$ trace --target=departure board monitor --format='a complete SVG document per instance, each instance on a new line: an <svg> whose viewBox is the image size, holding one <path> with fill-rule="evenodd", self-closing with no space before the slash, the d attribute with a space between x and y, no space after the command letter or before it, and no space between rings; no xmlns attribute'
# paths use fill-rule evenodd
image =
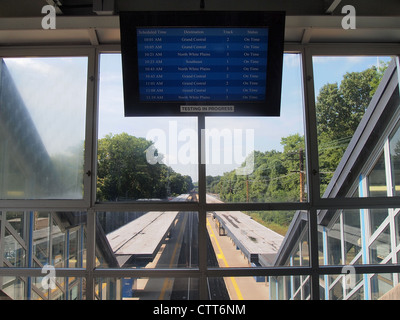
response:
<svg viewBox="0 0 400 320"><path fill-rule="evenodd" d="M280 116L280 111L284 26L284 12L217 12L202 11L198 12L120 12L121 44L123 73L125 116L169 116L202 114L209 115L240 116Z"/></svg>

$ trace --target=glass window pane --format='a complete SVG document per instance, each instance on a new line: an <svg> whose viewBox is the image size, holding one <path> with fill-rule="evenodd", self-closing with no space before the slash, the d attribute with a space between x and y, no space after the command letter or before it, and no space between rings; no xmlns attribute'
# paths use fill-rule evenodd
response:
<svg viewBox="0 0 400 320"><path fill-rule="evenodd" d="M25 240L26 240L25 236L26 218L25 220L26 215L22 212L6 212L7 221L21 238Z"/></svg>
<svg viewBox="0 0 400 320"><path fill-rule="evenodd" d="M360 253L361 249L361 231L360 218L360 214L359 210L344 210L342 214L343 215L344 227L343 225L344 231L345 251L346 259L345 257L346 264L354 263L353 261L356 256Z"/></svg>
<svg viewBox="0 0 400 320"><path fill-rule="evenodd" d="M1 294L0 299L3 300L23 300L27 299L27 297L25 293L26 279L27 278L14 277L4 276L0 278L1 287L0 285Z"/></svg>
<svg viewBox="0 0 400 320"><path fill-rule="evenodd" d="M379 208L377 209L370 209L369 211L370 227L370 231L371 235L378 229L387 217L388 215L388 209Z"/></svg>
<svg viewBox="0 0 400 320"><path fill-rule="evenodd" d="M197 118L189 117L174 118L168 117L124 117L121 54L102 54L100 58L100 67L99 124L97 188L97 200L102 201L175 200L176 195L190 193L198 179Z"/></svg>
<svg viewBox="0 0 400 320"><path fill-rule="evenodd" d="M11 267L25 267L26 265L26 249L24 249L19 241L14 237L10 231L6 228L5 230L4 247L4 259L5 259L4 263L8 262L9 263Z"/></svg>
<svg viewBox="0 0 400 320"><path fill-rule="evenodd" d="M207 181L207 192L215 194L222 202L301 202L307 200L305 148L304 136L301 71L299 54L284 54L281 112L280 117L207 117L205 128L205 157Z"/></svg>
<svg viewBox="0 0 400 320"><path fill-rule="evenodd" d="M32 227L33 228L31 232L33 233L32 237L33 241L33 253L34 261L36 261L43 265L50 263L49 259L50 259L49 253L50 233L50 214L43 212L34 212L33 222Z"/></svg>
<svg viewBox="0 0 400 320"><path fill-rule="evenodd" d="M336 275L338 274L331 275L327 275L320 277L324 279L323 284L322 290L321 294L328 300L363 300L366 298L364 296L363 275L350 273L345 275Z"/></svg>
<svg viewBox="0 0 400 320"><path fill-rule="evenodd" d="M335 56L313 56L314 82L316 101L316 111L318 142L319 167L321 193L321 197L328 197L333 191L340 196L351 197L358 181L345 181L340 190L335 190L339 188L331 178L338 179L334 174L348 147L356 147L350 141L356 138L355 133L376 91L391 58L387 57ZM368 145L370 155L374 146ZM352 172L358 170L362 167L352 168ZM360 163L368 159L366 156Z"/></svg>
<svg viewBox="0 0 400 320"><path fill-rule="evenodd" d="M60 228L57 223L53 220L52 231L52 261L51 265L61 268L64 267L65 261L65 246L66 234L60 230Z"/></svg>
<svg viewBox="0 0 400 320"><path fill-rule="evenodd" d="M209 267L254 267L289 266L309 266L309 261L307 223L305 216L298 212L284 211L216 211L207 213L207 232L209 240L208 263ZM298 226L289 232L288 229L291 223Z"/></svg>
<svg viewBox="0 0 400 320"><path fill-rule="evenodd" d="M371 172L369 173L368 177L368 181L369 195L373 197L378 196L387 196L387 187L386 180L385 165L384 154L382 154L379 158Z"/></svg>
<svg viewBox="0 0 400 320"><path fill-rule="evenodd" d="M28 211L26 212L4 212L2 216L7 216L9 224L6 224L4 235L0 235L0 243L4 243L4 257L6 266L38 268L42 268L47 264L57 268L79 268L84 267L86 256L86 252L84 238L86 231L86 212L56 212ZM23 229L26 234L24 238L21 238L17 230L21 229L20 221L25 221ZM33 250L29 253L30 242Z"/></svg>
<svg viewBox="0 0 400 320"><path fill-rule="evenodd" d="M379 235L373 242L370 246L370 262L371 264L375 264L382 263L383 260L388 256L391 251L390 236L390 229L388 225Z"/></svg>
<svg viewBox="0 0 400 320"><path fill-rule="evenodd" d="M396 210L394 214L395 214L395 222L396 238L396 246L400 244L400 215L399 213L400 211Z"/></svg>
<svg viewBox="0 0 400 320"><path fill-rule="evenodd" d="M198 212L171 212L151 211L149 212L103 212L97 213L97 229L98 234L96 263L99 268L189 268L198 266Z"/></svg>
<svg viewBox="0 0 400 320"><path fill-rule="evenodd" d="M400 127L398 127L396 131L394 133L390 138L390 155L392 170L392 179L393 195L400 195Z"/></svg>
<svg viewBox="0 0 400 320"><path fill-rule="evenodd" d="M199 289L198 284L199 282L197 278L131 278L128 277L124 278L99 278L95 279L95 299L98 300L199 300ZM174 312L174 314L179 317L183 317L183 313L179 314ZM161 311L157 308L160 313L158 314L162 315Z"/></svg>
<svg viewBox="0 0 400 320"><path fill-rule="evenodd" d="M0 122L1 126L0 135L0 199L83 199L83 173L85 130L87 79L87 57L56 57L42 58L8 58L0 59Z"/></svg>
<svg viewBox="0 0 400 320"><path fill-rule="evenodd" d="M328 237L328 263L336 265L340 264L344 264L342 262L342 257L341 242L342 244L341 237L341 228L340 217L337 217L336 221L335 222L331 228L330 227L328 233L327 231Z"/></svg>
<svg viewBox="0 0 400 320"><path fill-rule="evenodd" d="M80 246L79 235L78 231L73 231L68 233L69 243L68 248L69 246L69 254L68 267L75 268L77 268L81 266L80 261L81 263L81 257L80 252L81 254Z"/></svg>
<svg viewBox="0 0 400 320"><path fill-rule="evenodd" d="M391 230L388 216L392 217L388 212L397 209L377 208L372 209L356 209L334 210L318 210L319 230L321 234L319 238L320 261L326 265L344 265L375 264L382 263L388 256L391 252L392 248L391 239ZM393 222L397 222L396 217Z"/></svg>
<svg viewBox="0 0 400 320"><path fill-rule="evenodd" d="M398 299L398 297L392 295L391 297L390 292L394 285L393 278L394 274L376 274L372 276L371 281L371 289L372 297L370 297L374 300L378 300L379 299L386 294L388 294L383 298L388 299Z"/></svg>

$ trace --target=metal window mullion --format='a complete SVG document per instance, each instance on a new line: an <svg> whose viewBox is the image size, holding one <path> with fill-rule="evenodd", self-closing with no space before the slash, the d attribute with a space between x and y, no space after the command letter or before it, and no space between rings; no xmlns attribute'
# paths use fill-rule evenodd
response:
<svg viewBox="0 0 400 320"><path fill-rule="evenodd" d="M53 251L53 235L52 237L53 229L53 213L48 213L49 217L49 240L48 259L47 263L50 265L52 265Z"/></svg>
<svg viewBox="0 0 400 320"><path fill-rule="evenodd" d="M341 240L340 238L341 246L341 254L343 265L346 265L346 260L345 247L345 243L344 224L344 212L342 209L339 216L340 234Z"/></svg>
<svg viewBox="0 0 400 320"><path fill-rule="evenodd" d="M86 300L94 300L95 297L94 292L95 288L94 281L95 259L96 259L95 254L95 248L96 244L95 241L96 237L95 233L96 223L96 214L94 209L89 209L87 215L87 239L86 246L87 244L86 251L87 249L86 258Z"/></svg>
<svg viewBox="0 0 400 320"><path fill-rule="evenodd" d="M346 265L346 261L345 244L344 225L344 212L342 209L340 212L339 219L340 233L341 253L342 264L345 265ZM342 282L342 286L343 294L345 300L347 287L346 280L345 275L344 275L340 277Z"/></svg>
<svg viewBox="0 0 400 320"><path fill-rule="evenodd" d="M303 50L302 55L302 74L304 117L305 129L306 159L308 194L309 202L313 205L318 201L320 197L318 155L317 124L316 118L315 99L313 69L312 53L311 49L306 46Z"/></svg>
<svg viewBox="0 0 400 320"><path fill-rule="evenodd" d="M326 244L328 243L326 227L324 226L323 225L322 237L323 255L324 265L328 265L328 253L327 249L328 245ZM329 300L329 286L330 282L329 280L329 276L325 274L324 276L325 284L325 291L324 289L325 295L325 300Z"/></svg>
<svg viewBox="0 0 400 320"><path fill-rule="evenodd" d="M5 243L4 238L5 227L4 224L3 217L5 214L5 212L4 211L0 211L0 268L3 268L4 244ZM3 277L0 277L0 287L2 290L3 286Z"/></svg>
<svg viewBox="0 0 400 320"><path fill-rule="evenodd" d="M205 116L201 114L198 118L198 176L198 199L199 209L198 213L199 217L198 236L198 246L200 278L199 281L199 297L202 301L208 299L207 270L207 226L206 222L207 214L206 191L206 175L205 152Z"/></svg>
<svg viewBox="0 0 400 320"><path fill-rule="evenodd" d="M93 49L89 55L88 66L88 78L87 109L86 132L85 166L85 181L87 181L87 187L85 184L85 196L87 196L86 200L90 207L94 206L96 202L97 171L97 154L98 132L99 106L100 67L100 56L101 52L97 49Z"/></svg>
<svg viewBox="0 0 400 320"><path fill-rule="evenodd" d="M66 236L65 245L65 255L64 253L65 258L64 267L69 268L70 252L70 234L71 230L66 230L65 234L66 232L65 238ZM69 277L67 276L68 277L64 277L65 284L64 289L65 296L65 300L68 300L69 286Z"/></svg>
<svg viewBox="0 0 400 320"><path fill-rule="evenodd" d="M389 137L385 140L384 148L385 170L386 175L387 195L391 197L395 196L395 187L393 183L393 175L391 162L390 145L390 141ZM397 264L396 241L395 226L394 211L396 211L392 208L388 208L389 225L390 233L390 248L391 248L389 256L392 260L392 263ZM398 284L398 275L396 272L393 276L394 285Z"/></svg>
<svg viewBox="0 0 400 320"><path fill-rule="evenodd" d="M396 61L396 67L398 79L398 83L399 93L400 95L400 56L396 56L398 57L395 57Z"/></svg>
<svg viewBox="0 0 400 320"><path fill-rule="evenodd" d="M369 220L370 222L368 209L360 209L361 231L361 238L362 250L361 248L362 256L362 264L369 264L369 256L368 251L369 243L370 225ZM359 178L359 197L368 197L368 190L366 181L367 177L361 174ZM369 279L367 274L363 274L364 292L364 299L369 301L370 294L370 290Z"/></svg>
<svg viewBox="0 0 400 320"><path fill-rule="evenodd" d="M383 150L384 154L385 172L386 178L387 196L390 197L395 195L392 177L392 171L390 155L390 143L389 138L387 138L384 144Z"/></svg>
<svg viewBox="0 0 400 320"><path fill-rule="evenodd" d="M303 51L302 58L302 66L304 98L304 110L306 153L307 170L308 192L308 196L311 207L308 213L309 221L309 243L310 265L312 269L311 280L311 300L319 300L319 287L318 234L317 209L312 206L319 202L320 194L319 178L317 130L316 121L315 98L313 75L313 70L312 51L306 46Z"/></svg>
<svg viewBox="0 0 400 320"><path fill-rule="evenodd" d="M85 277L86 283L86 300L95 300L95 279L93 273L96 266L96 212L94 208L96 200L97 170L97 153L98 125L99 103L99 94L100 74L99 70L100 50L96 48L89 51L88 58L87 100L86 116L85 147L85 170L84 179L85 183L84 188L84 200L87 204L89 208L87 212L86 233L86 273ZM84 229L81 229L80 243L84 241ZM83 252L81 255L81 267L83 264ZM82 295L83 285L81 285L81 293Z"/></svg>

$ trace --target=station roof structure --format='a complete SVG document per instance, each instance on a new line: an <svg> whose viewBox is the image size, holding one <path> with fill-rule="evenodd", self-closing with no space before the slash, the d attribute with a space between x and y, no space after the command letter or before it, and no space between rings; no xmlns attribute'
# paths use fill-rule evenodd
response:
<svg viewBox="0 0 400 320"><path fill-rule="evenodd" d="M148 1L104 0L37 0L9 1L1 0L0 5L0 45L7 45L103 45L120 43L119 21L118 12L123 11L182 11L203 10L218 11L222 10L233 11L286 11L285 44L332 43L398 43L400 39L400 6L397 0L363 0L362 2L355 0L344 1L340 0L269 1L249 0L244 7L241 1L204 0L204 9L200 9L201 0L181 1L177 0L171 1L154 0ZM41 22L45 15L41 11L44 5L55 5L57 15L56 29L51 32L42 29ZM342 29L342 21L348 11L341 12L345 5L352 5L356 10L356 28L352 30Z"/></svg>

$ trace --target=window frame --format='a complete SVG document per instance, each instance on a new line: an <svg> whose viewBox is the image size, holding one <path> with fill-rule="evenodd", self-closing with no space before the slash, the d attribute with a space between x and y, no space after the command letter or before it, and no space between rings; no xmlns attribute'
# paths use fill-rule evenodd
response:
<svg viewBox="0 0 400 320"><path fill-rule="evenodd" d="M57 56L88 56L88 71L85 140L85 156L84 175L84 196L82 200L0 200L0 213L4 213L8 210L32 210L59 211L63 210L80 211L87 211L87 236L86 240L87 260L85 268L63 268L57 271L57 277L79 277L86 278L86 299L95 300L95 282L97 278L124 277L199 277L199 291L200 299L207 299L207 277L286 276L302 276L310 282L310 299L321 300L319 282L321 276L342 273L342 266L319 266L318 225L317 214L319 210L328 209L361 209L374 207L387 208L397 208L399 197L359 198L340 198L340 208L335 198L321 198L319 190L318 157L315 104L315 96L313 80L313 56L386 55L397 56L397 72L400 80L399 59L400 44L307 44L306 45L285 43L285 52L301 54L301 59L304 116L305 148L308 186L308 199L301 203L230 203L214 204L206 203L205 167L199 160L199 203L100 203L96 202L96 178L99 76L99 62L101 53L120 52L120 45L111 46L37 47L12 47L0 48L0 57ZM96 211L139 211L141 210L186 211L197 211L199 215L199 268L183 269L95 269L95 235ZM206 235L206 217L208 211L228 211L230 210L306 210L308 214L309 235L308 233L310 265L306 266L294 267L225 268L212 268L207 266ZM0 267L0 276L33 277L42 277L40 268L6 268ZM370 273L398 273L398 265L360 265L355 267L356 272L366 275ZM205 127L204 117L198 117L199 158L204 150L200 150L201 129Z"/></svg>
<svg viewBox="0 0 400 320"><path fill-rule="evenodd" d="M96 62L94 50L89 47L65 47L49 48L24 47L20 48L0 48L0 58L49 57L87 57L87 86L86 99L85 122L85 136L83 182L83 199L34 199L30 200L24 199L4 199L0 200L0 208L25 209L36 209L55 210L79 208L86 208L90 206L92 185L91 187L92 160L91 158L93 146L92 128L94 124L93 117L95 105L95 76L96 72L95 68Z"/></svg>

